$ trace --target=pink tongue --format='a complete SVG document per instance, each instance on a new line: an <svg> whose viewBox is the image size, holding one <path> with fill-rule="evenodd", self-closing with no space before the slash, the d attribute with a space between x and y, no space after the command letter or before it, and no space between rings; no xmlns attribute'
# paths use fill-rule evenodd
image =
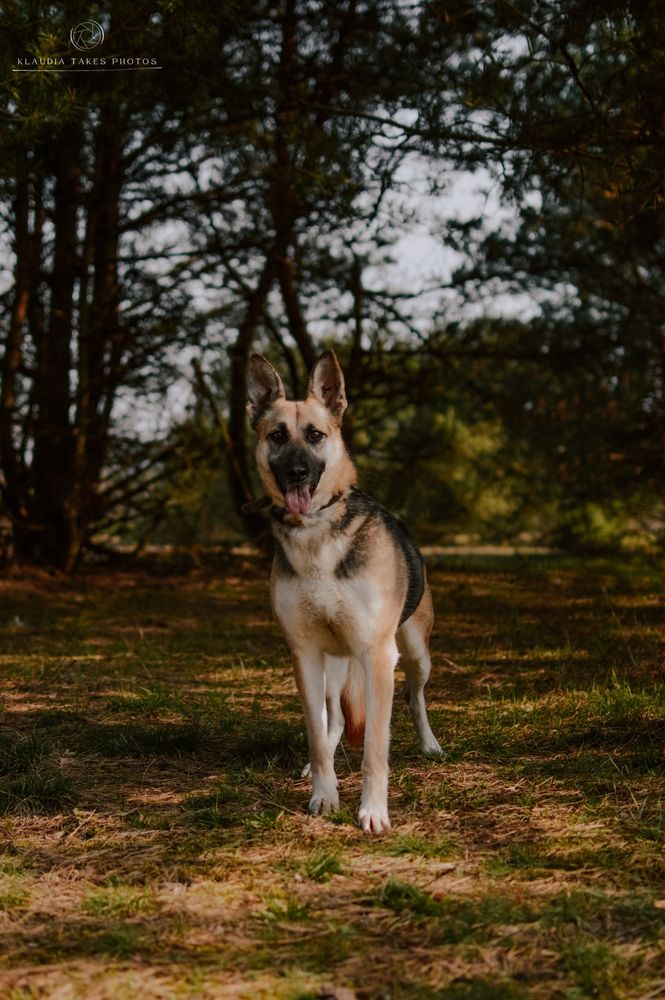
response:
<svg viewBox="0 0 665 1000"><path fill-rule="evenodd" d="M285 498L287 509L292 513L298 513L302 514L307 513L311 505L311 491L309 485L302 485L290 490L285 493Z"/></svg>

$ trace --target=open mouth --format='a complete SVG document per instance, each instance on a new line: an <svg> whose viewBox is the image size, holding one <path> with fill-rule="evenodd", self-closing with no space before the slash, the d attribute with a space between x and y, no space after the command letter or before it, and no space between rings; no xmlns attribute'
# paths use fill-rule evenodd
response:
<svg viewBox="0 0 665 1000"><path fill-rule="evenodd" d="M315 487L310 484L300 484L289 487L284 493L285 502L288 512L296 514L304 514L308 512L311 506Z"/></svg>

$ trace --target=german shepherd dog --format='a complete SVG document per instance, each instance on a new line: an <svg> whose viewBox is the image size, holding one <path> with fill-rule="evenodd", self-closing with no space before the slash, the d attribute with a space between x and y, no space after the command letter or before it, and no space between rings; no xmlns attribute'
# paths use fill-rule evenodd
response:
<svg viewBox="0 0 665 1000"><path fill-rule="evenodd" d="M290 646L309 739L309 755L312 790L309 813L325 815L338 808L339 802L333 755L344 730L351 745L364 745L362 793L357 821L364 831L378 833L388 828L388 757L395 668L400 654L407 679L407 699L421 748L425 753L442 753L427 719L424 692L431 668L428 644L433 622L432 601L421 556L408 529L374 500L357 489L355 468L341 437L341 420L347 405L343 375L334 352L325 351L311 372L306 399L287 401L282 380L271 364L258 353L251 356L248 383L248 413L258 437L256 457L259 476L271 504L275 552L271 580L271 597L274 614Z"/></svg>

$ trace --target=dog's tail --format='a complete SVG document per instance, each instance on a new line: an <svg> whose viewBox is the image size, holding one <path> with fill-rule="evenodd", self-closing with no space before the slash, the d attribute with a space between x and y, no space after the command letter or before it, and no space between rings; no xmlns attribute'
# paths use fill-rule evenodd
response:
<svg viewBox="0 0 665 1000"><path fill-rule="evenodd" d="M347 677L340 696L340 701L345 723L345 734L348 741L353 747L359 747L363 745L365 729L366 714L365 699L365 678L362 666L359 661L352 658L350 662Z"/></svg>

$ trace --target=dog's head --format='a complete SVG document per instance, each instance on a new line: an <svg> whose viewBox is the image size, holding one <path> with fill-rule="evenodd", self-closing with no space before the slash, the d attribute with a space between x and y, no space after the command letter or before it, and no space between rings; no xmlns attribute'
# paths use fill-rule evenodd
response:
<svg viewBox="0 0 665 1000"><path fill-rule="evenodd" d="M349 487L355 480L355 471L341 436L341 420L347 405L342 372L334 352L326 350L315 364L310 375L306 399L299 401L287 400L281 378L271 364L259 354L252 354L249 367L248 388L250 420L258 436L256 455L258 471L265 490L276 505L295 515L313 513L320 509L337 493Z"/></svg>

